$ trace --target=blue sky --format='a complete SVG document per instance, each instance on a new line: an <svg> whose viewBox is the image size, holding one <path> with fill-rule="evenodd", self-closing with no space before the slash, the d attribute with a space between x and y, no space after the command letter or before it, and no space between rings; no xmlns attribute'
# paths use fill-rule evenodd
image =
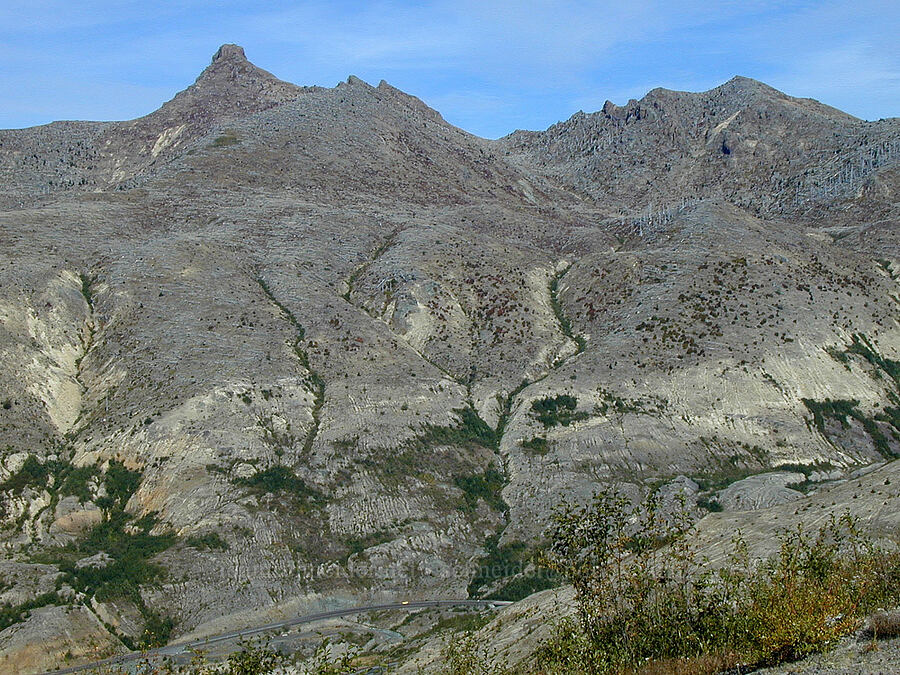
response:
<svg viewBox="0 0 900 675"><path fill-rule="evenodd" d="M287 81L332 86L352 73L373 84L382 79L423 99L456 125L482 136L497 137L518 128L541 129L578 111L597 111L607 98L621 104L658 86L695 91L709 89L738 74L756 78L792 95L812 97L868 120L900 115L900 2L881 0L786 2L750 0L572 2L562 1L506 2L466 0L427 2L290 2L208 1L0 0L0 128L28 126L58 119L128 119L148 113L192 82L222 42L242 44L250 60Z"/></svg>

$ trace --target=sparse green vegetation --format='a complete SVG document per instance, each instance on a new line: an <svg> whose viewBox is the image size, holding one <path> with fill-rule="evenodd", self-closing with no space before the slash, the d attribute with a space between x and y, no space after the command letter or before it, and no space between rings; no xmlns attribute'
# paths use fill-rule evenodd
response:
<svg viewBox="0 0 900 675"><path fill-rule="evenodd" d="M321 412L325 402L325 393L326 383L317 370L313 368L309 359L309 355L303 344L306 334L305 329L291 310L277 298L266 281L261 276L257 276L256 281L260 288L266 296L280 311L282 315L295 330L295 336L290 348L301 365L308 372L307 383L313 391L314 397L312 411L313 423L303 442L302 455L307 456L311 453L313 445L318 434L321 418Z"/></svg>
<svg viewBox="0 0 900 675"><path fill-rule="evenodd" d="M402 449L396 452L390 452L383 456L373 457L356 458L355 463L370 470L375 471L383 477L389 477L393 479L398 479L408 476L415 476L422 479L432 467L426 458L416 451L408 449Z"/></svg>
<svg viewBox="0 0 900 675"><path fill-rule="evenodd" d="M563 334L574 341L577 345L576 354L582 353L586 346L586 341L583 336L574 334L571 322L565 313L559 298L559 283L566 273L571 269L571 265L555 275L550 282L549 289L551 307L557 320Z"/></svg>
<svg viewBox="0 0 900 675"><path fill-rule="evenodd" d="M162 646L168 643L171 637L175 624L172 618L142 606L142 613L144 620L144 630L140 641L140 645L145 648Z"/></svg>
<svg viewBox="0 0 900 675"><path fill-rule="evenodd" d="M476 445L490 449L496 449L499 439L496 433L478 414L471 406L453 410L459 419L459 424L455 426L445 426L429 425L425 426L422 434L413 441L413 445L419 448L426 448L438 445L456 445L467 446Z"/></svg>
<svg viewBox="0 0 900 675"><path fill-rule="evenodd" d="M846 354L856 354L862 357L877 369L881 370L893 379L896 387L900 390L900 362L885 358L879 353L872 343L865 335L859 334L853 334L851 344L846 350Z"/></svg>
<svg viewBox="0 0 900 675"><path fill-rule="evenodd" d="M589 418L589 414L585 412L577 412L578 401L576 397L564 394L554 396L532 401L530 409L540 423L546 428L551 428L558 425L567 426L574 422Z"/></svg>
<svg viewBox="0 0 900 675"><path fill-rule="evenodd" d="M0 484L0 493L4 492L19 495L26 489L43 490L50 492L53 503L66 496L75 496L84 503L92 499L91 483L99 474L98 467L91 465L78 467L65 460L57 459L42 461L30 454L25 460L21 468Z"/></svg>
<svg viewBox="0 0 900 675"><path fill-rule="evenodd" d="M360 553L371 547L390 541L392 537L390 532L386 530L380 530L359 536L347 537L344 542L348 550L347 557Z"/></svg>
<svg viewBox="0 0 900 675"><path fill-rule="evenodd" d="M843 429L849 429L849 419L853 419L860 423L871 439L877 451L884 457L890 459L898 456L878 422L886 423L892 427L889 431L895 441L900 442L900 410L896 406L900 404L900 362L883 357L869 338L862 334L854 334L851 338L851 344L843 350L832 347L827 350L830 355L849 369L851 365L850 355L860 356L873 367L872 376L881 380L886 374L893 384L893 391L888 391L888 397L895 406L884 405L881 411L869 416L857 409L860 403L857 399L847 400L838 400L826 399L822 402L803 398L803 403L812 414L815 427L823 436L828 437L825 420L832 419L839 421Z"/></svg>
<svg viewBox="0 0 900 675"><path fill-rule="evenodd" d="M126 600L132 602L144 616L147 644L158 644L166 639L172 627L171 621L150 610L143 601L139 587L156 581L164 576L164 569L149 561L153 556L171 547L177 539L171 534L154 535L149 532L157 523L151 514L136 520L124 511L125 505L140 485L141 473L127 468L118 460L110 460L104 474L95 466L77 467L58 460L44 465L30 465L28 476L40 478L52 470L59 471L54 477L54 495L75 494L86 500L90 497L89 481L102 481L106 496L95 500L103 510L103 520L92 528L81 540L65 546L49 548L34 554L34 561L57 565L62 574L58 582L69 584L73 589L99 601ZM81 560L105 553L94 564L78 564Z"/></svg>
<svg viewBox="0 0 900 675"><path fill-rule="evenodd" d="M771 470L768 452L759 446L754 446L745 443L740 447L743 452L736 452L725 457L716 456L716 466L700 474L692 476L702 492L712 492L724 488L737 481L759 473ZM708 438L701 437L701 441L707 446L719 447L719 441L717 437Z"/></svg>
<svg viewBox="0 0 900 675"><path fill-rule="evenodd" d="M486 555L480 559L478 569L468 587L469 597L479 597L479 592L484 588L504 579L509 580L499 588L483 597L488 599L509 600L519 600L539 591L558 586L563 580L553 571L536 565L535 554L523 541L513 541L507 544L499 545L499 535L492 535L485 543Z"/></svg>
<svg viewBox="0 0 900 675"><path fill-rule="evenodd" d="M163 576L163 569L148 561L155 554L167 549L176 542L174 535L152 535L149 530L155 525L155 520L149 516L133 522L124 512L117 510L92 529L84 539L74 544L49 551L41 556L47 562L55 562L64 573L67 583L77 590L96 597L102 601L120 598L128 599L141 605L139 586L155 581ZM105 564L76 566L77 561L103 552L112 560Z"/></svg>
<svg viewBox="0 0 900 675"><path fill-rule="evenodd" d="M460 634L447 642L441 652L442 664L441 675L506 675L512 671L504 667L498 660L495 655L472 630Z"/></svg>
<svg viewBox="0 0 900 675"><path fill-rule="evenodd" d="M211 147L218 148L232 146L240 143L240 140L237 136L235 131L231 130L225 130L221 135L215 138L211 144Z"/></svg>
<svg viewBox="0 0 900 675"><path fill-rule="evenodd" d="M297 476L289 467L282 465L273 465L248 477L237 478L233 481L236 485L248 488L252 492L257 495L272 494L280 495L290 499L297 508L307 509L318 503L322 497L321 493Z"/></svg>
<svg viewBox="0 0 900 675"><path fill-rule="evenodd" d="M263 440L271 447L277 456L282 456L297 444L298 440L292 432L290 422L286 423L283 427L276 423L275 417L270 414L257 416L256 424L262 435Z"/></svg>
<svg viewBox="0 0 900 675"><path fill-rule="evenodd" d="M707 494L698 498L698 506L711 511L721 510L721 505L708 494L718 491L739 480L770 471L777 471L801 473L808 479L811 474L816 471L826 471L835 467L827 462L817 462L809 464L785 463L774 466L768 466L767 454L756 453L751 447L751 453L757 463L756 467L742 464L744 458L740 455L733 455L720 462L719 467L715 470L692 477L703 492Z"/></svg>
<svg viewBox="0 0 900 675"><path fill-rule="evenodd" d="M875 261L878 266L885 272L888 274L891 279L895 281L900 280L900 276L897 275L892 269L892 263L889 259L879 258L875 260Z"/></svg>
<svg viewBox="0 0 900 675"><path fill-rule="evenodd" d="M93 280L87 275L82 272L79 276L81 284L81 293L88 307L92 309L94 304L92 289Z"/></svg>
<svg viewBox="0 0 900 675"><path fill-rule="evenodd" d="M468 593L470 597L476 597L479 590L483 587L489 585L499 579L511 576L524 570L529 558L527 545L523 542L517 541L499 546L499 535L493 535L485 541L486 554L479 562L479 568L468 587Z"/></svg>
<svg viewBox="0 0 900 675"><path fill-rule="evenodd" d="M521 441L521 445L526 452L525 454L541 456L546 455L549 450L548 443L546 437L540 436L536 436L530 439Z"/></svg>
<svg viewBox="0 0 900 675"><path fill-rule="evenodd" d="M827 418L838 420L843 428L849 428L848 417L854 418L859 414L856 408L859 404L859 400L837 400L827 399L823 401L817 401L810 399L801 399L808 410L813 414L813 418L816 429L824 436L826 435L825 422Z"/></svg>
<svg viewBox="0 0 900 675"><path fill-rule="evenodd" d="M720 512L724 509L717 499L708 497L701 497L697 499L697 506L711 512Z"/></svg>
<svg viewBox="0 0 900 675"><path fill-rule="evenodd" d="M0 605L0 631L27 619L31 610L52 605L58 605L64 603L55 592L49 592L37 596L19 605Z"/></svg>
<svg viewBox="0 0 900 675"><path fill-rule="evenodd" d="M519 575L511 579L497 590L485 596L486 599L519 601L535 593L560 586L564 581L560 576L551 570L541 569L536 569Z"/></svg>
<svg viewBox="0 0 900 675"><path fill-rule="evenodd" d="M458 506L461 510L470 512L476 510L479 499L484 500L491 508L504 513L508 511L508 507L502 497L502 490L506 483L506 478L502 473L493 467L489 467L483 473L471 475L455 477L454 483L463 493L463 502Z"/></svg>
<svg viewBox="0 0 900 675"><path fill-rule="evenodd" d="M142 675L273 675L277 673L290 672L300 675L341 675L358 671L363 663L358 659L359 649L356 645L335 655L330 646L331 640L327 638L321 642L312 656L304 660L296 656L289 656L261 640L240 641L238 649L221 660L201 650L194 653L189 662L180 663L168 658L153 657L125 664L108 664L85 671L89 675L131 675L136 672ZM350 632L340 635L342 641L353 640L356 636ZM164 618L159 628L160 634L168 628ZM368 660L365 665L377 665L378 661Z"/></svg>
<svg viewBox="0 0 900 675"><path fill-rule="evenodd" d="M395 230L390 234L372 251L367 260L355 268L346 281L347 289L341 296L346 302L351 303L351 295L354 289L356 282L362 273L375 261L380 257L395 243L399 230Z"/></svg>
<svg viewBox="0 0 900 675"><path fill-rule="evenodd" d="M596 404L594 410L596 414L606 415L613 412L618 415L631 414L662 414L667 404L664 399L654 396L643 399L625 399L601 388L598 391L600 402Z"/></svg>
<svg viewBox="0 0 900 675"><path fill-rule="evenodd" d="M834 419L840 422L842 429L848 429L850 425L848 418L853 419L860 423L871 439L877 451L885 458L892 459L897 456L876 420L887 422L900 432L900 418L895 413L895 409L886 406L885 412L872 417L867 416L858 409L859 401L855 399L849 400L838 400L826 399L822 402L809 399L801 399L805 406L813 415L813 422L818 432L827 438L828 434L825 424L825 419Z"/></svg>
<svg viewBox="0 0 900 675"><path fill-rule="evenodd" d="M488 623L492 617L489 613L481 613L469 611L465 611L441 619L434 624L424 635L438 634L444 632L466 632L478 630Z"/></svg>
<svg viewBox="0 0 900 675"><path fill-rule="evenodd" d="M724 488L733 483L761 472L761 468L749 468L733 466L734 467L723 467L718 470L693 477L702 491L707 492L713 492Z"/></svg>
<svg viewBox="0 0 900 675"><path fill-rule="evenodd" d="M599 494L590 506L562 506L554 515L547 563L575 585L578 619L562 622L552 641L537 654L541 668L551 672L609 673L654 668L645 672L665 672L677 662L691 668L682 672L713 673L742 664L758 666L792 660L825 648L834 640L857 629L863 616L877 607L900 600L900 553L881 550L866 542L849 516L833 520L812 534L800 528L781 532L779 553L760 563L753 563L743 542L737 537L728 565L714 570L706 567L691 537L691 522L686 514L664 514L655 494L633 511L624 497L610 489ZM670 542L660 549L658 541Z"/></svg>
<svg viewBox="0 0 900 675"><path fill-rule="evenodd" d="M0 492L10 492L16 495L20 495L25 488L41 488L45 487L48 481L49 473L49 468L43 464L33 455L28 455L20 469L0 484Z"/></svg>
<svg viewBox="0 0 900 675"><path fill-rule="evenodd" d="M825 461L818 461L811 463L782 463L772 468L775 470L796 472L804 474L808 479L814 472L820 472L832 470L836 467L832 463Z"/></svg>
<svg viewBox="0 0 900 675"><path fill-rule="evenodd" d="M122 511L133 493L138 489L142 477L141 472L127 469L121 461L111 460L108 465L104 478L104 483L106 490L106 496L98 499L97 504L102 508L112 511Z"/></svg>

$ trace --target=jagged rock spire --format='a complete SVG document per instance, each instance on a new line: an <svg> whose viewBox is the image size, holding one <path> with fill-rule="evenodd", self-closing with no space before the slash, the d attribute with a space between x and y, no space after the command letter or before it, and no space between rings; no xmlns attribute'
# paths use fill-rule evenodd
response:
<svg viewBox="0 0 900 675"><path fill-rule="evenodd" d="M232 60L247 61L244 49L239 45L227 43L222 45L217 51L210 62L214 64L222 60Z"/></svg>

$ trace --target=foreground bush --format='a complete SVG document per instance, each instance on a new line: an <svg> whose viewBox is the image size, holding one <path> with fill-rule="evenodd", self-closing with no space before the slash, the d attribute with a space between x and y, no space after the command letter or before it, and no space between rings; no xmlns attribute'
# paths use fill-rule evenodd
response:
<svg viewBox="0 0 900 675"><path fill-rule="evenodd" d="M820 650L859 627L866 612L900 601L900 554L882 550L865 541L850 516L832 520L814 533L799 528L781 533L779 551L766 561L751 563L745 543L737 536L727 565L711 570L694 543L692 524L684 508L670 513L653 494L634 512L626 499L612 490L606 490L585 507L564 507L554 514L548 565L566 577L576 589L577 619L559 625L555 638L538 653L538 669L549 672L715 673L730 668L739 670L796 659Z"/></svg>

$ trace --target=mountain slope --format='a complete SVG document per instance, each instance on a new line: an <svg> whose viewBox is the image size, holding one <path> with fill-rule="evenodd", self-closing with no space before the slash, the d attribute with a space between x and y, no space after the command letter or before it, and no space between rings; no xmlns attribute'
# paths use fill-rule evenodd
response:
<svg viewBox="0 0 900 675"><path fill-rule="evenodd" d="M20 198L68 189L111 188L169 160L216 125L285 103L315 88L302 88L282 81L247 61L242 48L235 45L222 45L195 83L151 114L129 122L102 123L74 122L55 123L41 127L0 132L0 165L8 198L13 191L24 192Z"/></svg>
<svg viewBox="0 0 900 675"><path fill-rule="evenodd" d="M539 167L572 188L596 200L625 220L660 221L668 210L692 199L721 198L761 215L815 218L840 206L883 167L896 165L900 158L897 136L900 124L896 118L867 123L815 101L790 97L753 79L737 77L718 87L699 94L658 89L621 107L607 101L602 110L591 114L580 113L541 132L515 132L501 142L528 165Z"/></svg>
<svg viewBox="0 0 900 675"><path fill-rule="evenodd" d="M216 626L238 626L260 613L336 606L372 598L457 596L502 589L512 576L475 577L490 550L533 551L554 503L585 497L609 480L635 493L683 474L711 487L787 464L825 481L900 453L897 217L896 120L868 123L740 77L703 95L656 90L640 101L573 118L547 130L488 142L454 127L417 99L382 83L375 88L353 77L332 89L295 87L249 64L238 47L225 45L193 85L151 115L126 123L64 123L0 133L0 160L7 192L0 218L0 498L5 517L1 602L16 607L39 595L47 608L0 631L0 650L65 634L67 620L50 606L74 602L71 634L95 633L109 650ZM883 149L864 173L802 205L796 194L856 142Z"/></svg>

